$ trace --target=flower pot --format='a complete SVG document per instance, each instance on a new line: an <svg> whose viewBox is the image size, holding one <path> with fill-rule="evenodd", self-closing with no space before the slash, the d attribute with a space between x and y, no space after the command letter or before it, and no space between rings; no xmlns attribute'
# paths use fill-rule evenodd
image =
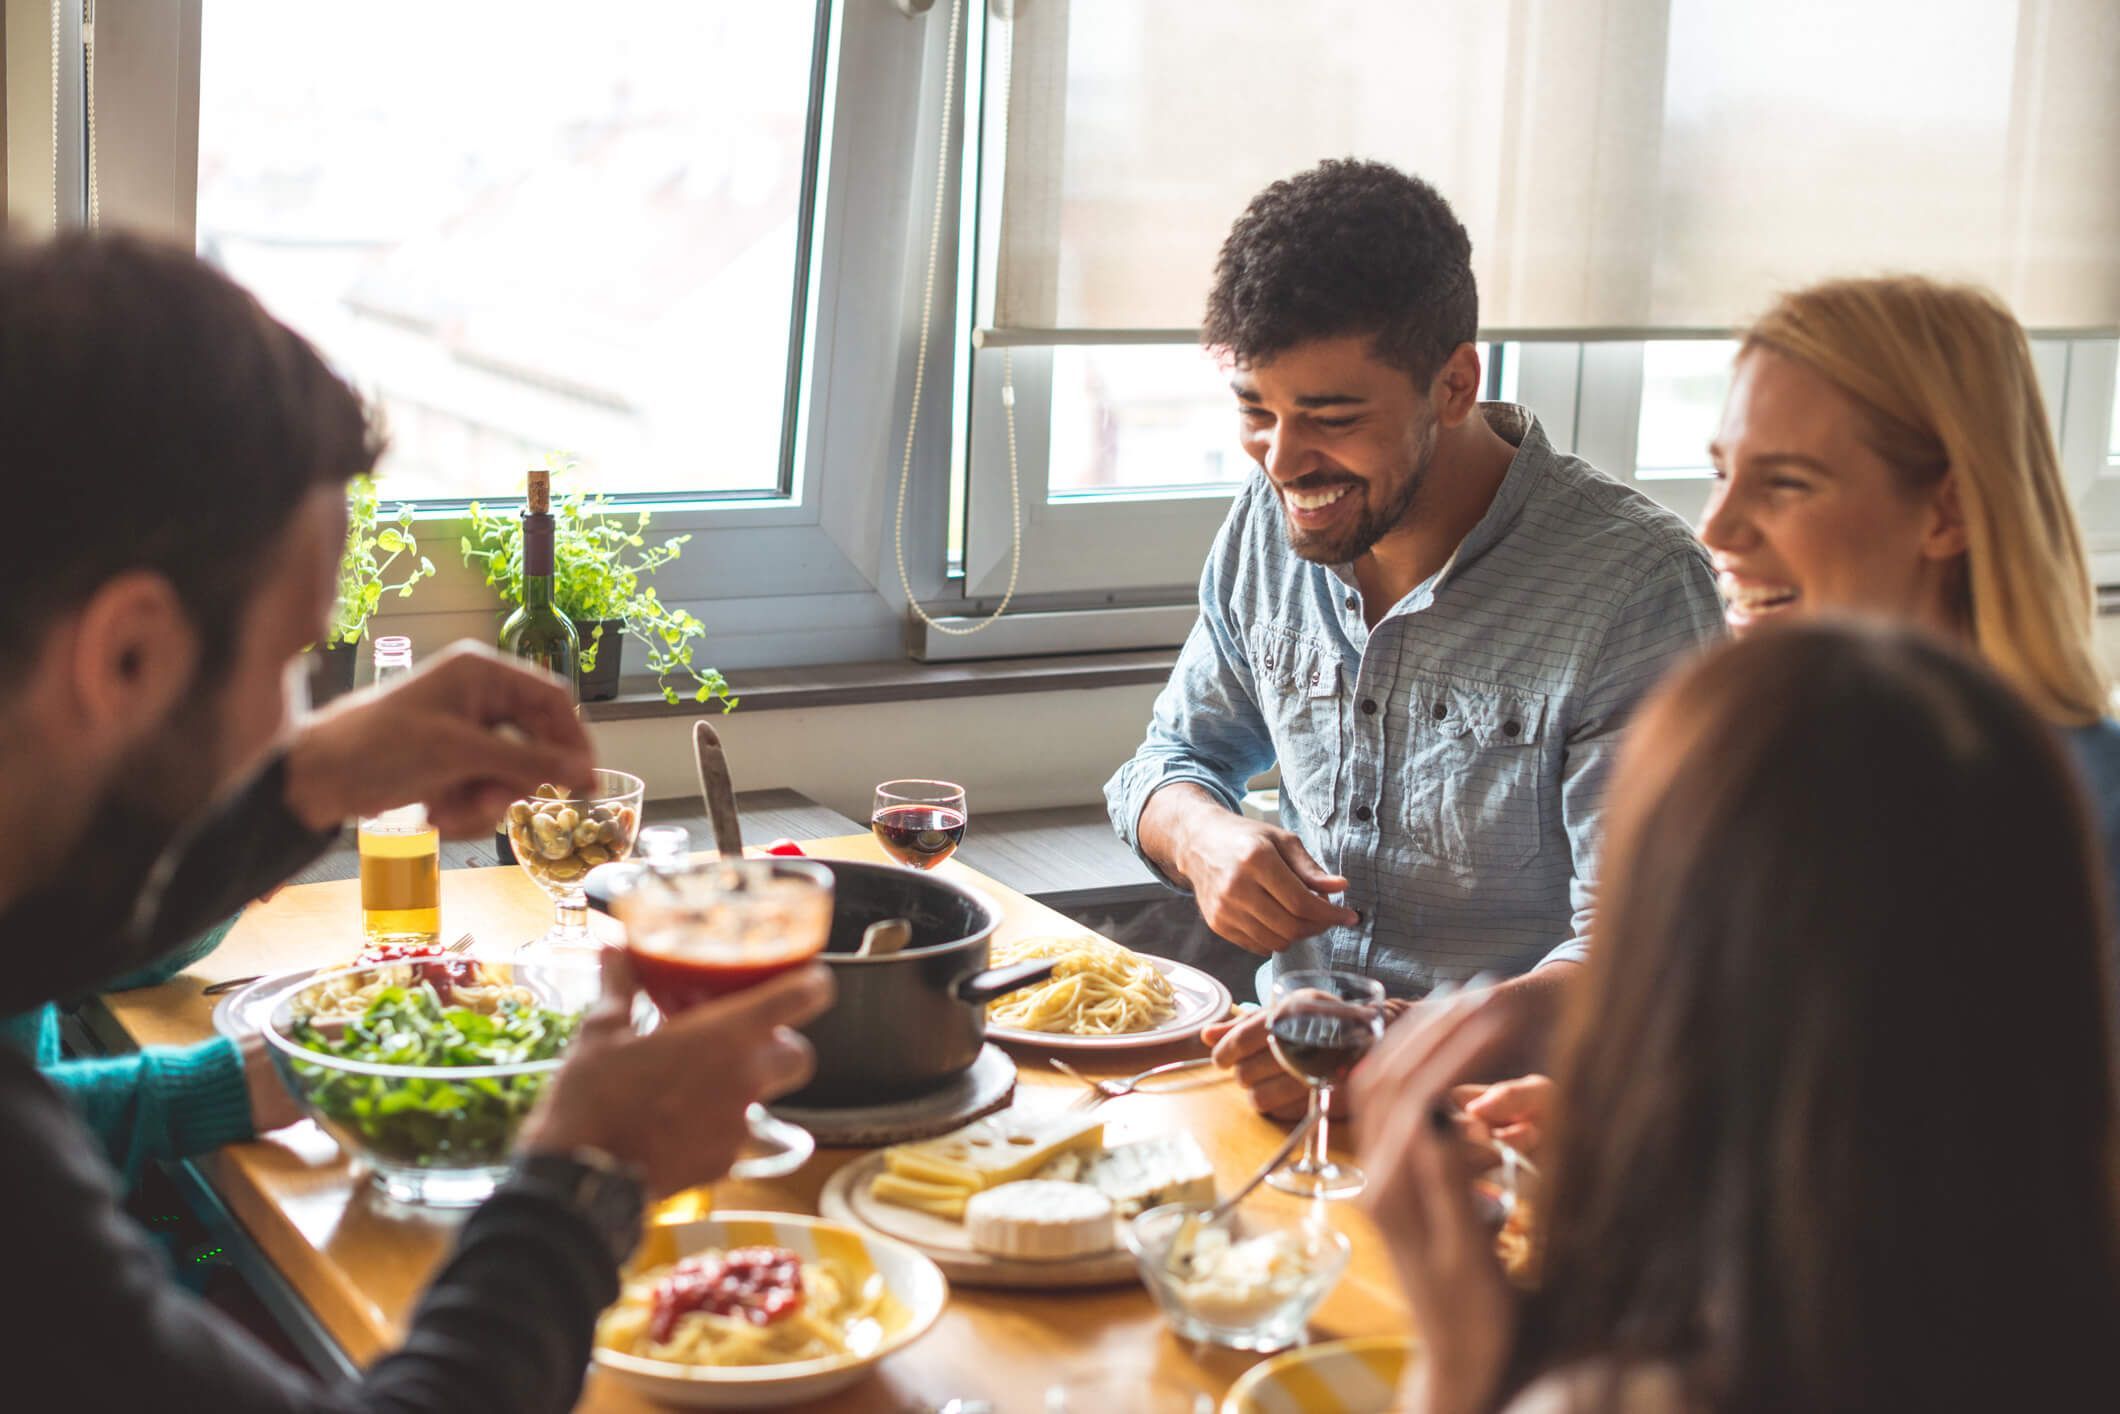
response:
<svg viewBox="0 0 2120 1414"><path fill-rule="evenodd" d="M612 619L600 621L574 621L582 650L585 654L593 641L597 643L596 660L593 670L577 672L578 699L583 702L607 701L617 697L623 651L623 620ZM600 625L603 636L598 641L596 632Z"/></svg>
<svg viewBox="0 0 2120 1414"><path fill-rule="evenodd" d="M310 650L309 690L312 706L320 706L353 690L362 644L335 643Z"/></svg>

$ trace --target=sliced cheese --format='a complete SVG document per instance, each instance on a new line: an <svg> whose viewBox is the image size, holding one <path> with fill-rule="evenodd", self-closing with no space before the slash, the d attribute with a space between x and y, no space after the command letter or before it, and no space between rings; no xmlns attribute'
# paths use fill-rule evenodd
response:
<svg viewBox="0 0 2120 1414"><path fill-rule="evenodd" d="M961 1187L929 1183L885 1171L871 1179L869 1192L876 1199L953 1220L962 1219L972 1190Z"/></svg>
<svg viewBox="0 0 2120 1414"><path fill-rule="evenodd" d="M981 1120L938 1138L897 1145L883 1151L887 1172L928 1184L978 1191L1028 1178L1062 1153L1097 1150L1102 1142L1102 1123L1095 1116L1067 1114L1035 1117L1013 1111Z"/></svg>
<svg viewBox="0 0 2120 1414"><path fill-rule="evenodd" d="M995 1256L1023 1260L1058 1260L1110 1250L1113 1243L1113 1206L1111 1200L1095 1189L1078 1183L1018 1180L974 1194L965 1208L966 1232L974 1249Z"/></svg>
<svg viewBox="0 0 2120 1414"><path fill-rule="evenodd" d="M1190 1134L1180 1133L1141 1140L1111 1149L1090 1166L1083 1180L1110 1198L1121 1218L1130 1218L1151 1208L1178 1202L1210 1207L1216 1199L1213 1165Z"/></svg>

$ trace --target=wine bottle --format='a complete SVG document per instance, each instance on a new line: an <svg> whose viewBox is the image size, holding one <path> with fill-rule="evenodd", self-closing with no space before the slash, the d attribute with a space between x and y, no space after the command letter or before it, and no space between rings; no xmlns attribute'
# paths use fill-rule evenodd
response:
<svg viewBox="0 0 2120 1414"><path fill-rule="evenodd" d="M497 645L505 652L532 662L562 678L577 696L578 634L572 622L554 603L554 546L555 526L550 504L550 471L535 469L528 472L528 491L523 516L523 601L503 624Z"/></svg>

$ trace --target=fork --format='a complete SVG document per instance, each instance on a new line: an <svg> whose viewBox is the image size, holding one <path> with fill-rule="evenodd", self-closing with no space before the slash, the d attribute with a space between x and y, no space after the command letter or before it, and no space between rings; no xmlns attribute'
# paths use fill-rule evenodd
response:
<svg viewBox="0 0 2120 1414"><path fill-rule="evenodd" d="M248 976L233 978L209 984L202 989L201 996L216 996L241 989L271 974L257 974ZM468 931L444 949L446 955L460 955L468 951L475 943L475 935Z"/></svg>
<svg viewBox="0 0 2120 1414"><path fill-rule="evenodd" d="M1161 1064L1124 1080L1100 1079L1087 1076L1056 1057L1048 1059L1051 1066L1090 1088L1069 1105L1070 1110L1086 1110L1111 1099L1138 1092L1143 1082L1155 1077L1213 1064L1211 1057L1202 1057ZM1220 1083L1218 1078L1203 1083ZM1191 1085L1178 1088L1196 1088Z"/></svg>

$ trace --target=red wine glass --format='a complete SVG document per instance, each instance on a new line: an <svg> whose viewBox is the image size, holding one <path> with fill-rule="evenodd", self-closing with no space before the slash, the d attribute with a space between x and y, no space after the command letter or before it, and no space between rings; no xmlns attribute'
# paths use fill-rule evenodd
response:
<svg viewBox="0 0 2120 1414"><path fill-rule="evenodd" d="M1268 1183L1281 1191L1312 1198L1350 1198L1362 1190L1365 1178L1358 1167L1333 1161L1328 1154L1328 1113L1333 1088L1342 1082L1384 1033L1385 993L1381 984L1362 974L1343 971L1303 970L1279 974L1273 983L1268 1020L1269 1046L1282 1067L1309 1087L1313 1131L1304 1156L1269 1175Z"/></svg>
<svg viewBox="0 0 2120 1414"><path fill-rule="evenodd" d="M920 870L933 869L952 855L962 842L968 817L965 793L959 785L943 781L909 779L884 782L876 787L871 819L872 831L884 850L901 865Z"/></svg>

